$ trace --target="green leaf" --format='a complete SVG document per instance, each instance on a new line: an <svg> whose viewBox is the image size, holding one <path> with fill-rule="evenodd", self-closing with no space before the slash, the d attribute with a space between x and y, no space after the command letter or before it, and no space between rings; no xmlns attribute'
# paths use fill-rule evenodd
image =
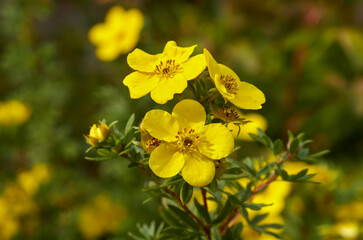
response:
<svg viewBox="0 0 363 240"><path fill-rule="evenodd" d="M264 219L268 216L268 213L264 214L258 215L253 218L250 223L252 226L257 225L257 223L258 223Z"/></svg>
<svg viewBox="0 0 363 240"><path fill-rule="evenodd" d="M248 133L251 138L258 142L263 143L263 141L261 137L252 133Z"/></svg>
<svg viewBox="0 0 363 240"><path fill-rule="evenodd" d="M222 237L217 227L215 226L214 225L211 229L211 240L222 240Z"/></svg>
<svg viewBox="0 0 363 240"><path fill-rule="evenodd" d="M116 156L118 155L113 152L109 150L104 148L101 148L97 150L97 154L104 157L118 157Z"/></svg>
<svg viewBox="0 0 363 240"><path fill-rule="evenodd" d="M244 202L249 199L252 195L252 191L251 189L252 185L252 182L250 182L246 187L245 191L242 196L242 200L240 201Z"/></svg>
<svg viewBox="0 0 363 240"><path fill-rule="evenodd" d="M297 152L299 145L300 142L299 139L295 138L291 141L289 148L289 152L292 153L293 153Z"/></svg>
<svg viewBox="0 0 363 240"><path fill-rule="evenodd" d="M309 152L309 149L308 148L304 148L300 151L299 151L296 157L298 158L296 159L302 159L308 156Z"/></svg>
<svg viewBox="0 0 363 240"><path fill-rule="evenodd" d="M192 197L193 193L193 187L186 182L184 182L181 188L180 195L181 200L183 204L185 204L189 202Z"/></svg>
<svg viewBox="0 0 363 240"><path fill-rule="evenodd" d="M214 193L218 191L218 181L217 179L213 179L211 183L207 186L210 191Z"/></svg>
<svg viewBox="0 0 363 240"><path fill-rule="evenodd" d="M313 154L309 155L309 157L318 158L320 158L325 155L331 152L329 151L331 150L323 150L323 151Z"/></svg>
<svg viewBox="0 0 363 240"><path fill-rule="evenodd" d="M116 158L106 157L85 157L86 160L93 161L104 161L114 159Z"/></svg>
<svg viewBox="0 0 363 240"><path fill-rule="evenodd" d="M204 205L199 204L199 203L195 198L194 200L194 204L199 214L207 223L211 223L211 219L208 211Z"/></svg>
<svg viewBox="0 0 363 240"><path fill-rule="evenodd" d="M276 156L277 155L283 150L283 143L281 139L278 139L274 142L273 147L273 152Z"/></svg>
<svg viewBox="0 0 363 240"><path fill-rule="evenodd" d="M266 228L281 229L284 227L283 225L279 224L266 224L262 225L259 225L259 227Z"/></svg>
<svg viewBox="0 0 363 240"><path fill-rule="evenodd" d="M234 208L234 207L231 203L229 199L228 198L223 208L216 219L213 220L213 223L216 224L222 222L230 213Z"/></svg>
<svg viewBox="0 0 363 240"><path fill-rule="evenodd" d="M123 132L127 133L132 127L134 123L135 118L135 114L133 113L128 120L125 127L125 131Z"/></svg>
<svg viewBox="0 0 363 240"><path fill-rule="evenodd" d="M262 210L260 209L267 206L271 206L273 204L263 204L249 203L245 203L247 204L243 204L243 206L252 210L258 211L256 210Z"/></svg>
<svg viewBox="0 0 363 240"><path fill-rule="evenodd" d="M182 210L172 205L168 205L168 209L169 208L172 215L176 218L180 220L188 225L194 229L199 230L200 227L199 226L192 218L192 217Z"/></svg>

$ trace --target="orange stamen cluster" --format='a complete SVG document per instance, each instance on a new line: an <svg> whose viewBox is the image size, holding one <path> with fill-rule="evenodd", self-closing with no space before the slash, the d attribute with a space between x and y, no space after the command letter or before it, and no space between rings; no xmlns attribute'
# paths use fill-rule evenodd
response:
<svg viewBox="0 0 363 240"><path fill-rule="evenodd" d="M152 137L147 141L145 143L145 147L147 151L151 150L159 146L161 142L159 139Z"/></svg>
<svg viewBox="0 0 363 240"><path fill-rule="evenodd" d="M238 91L238 84L236 79L229 75L222 75L220 78L221 85L222 83L226 89L228 93L232 94L236 94Z"/></svg>
<svg viewBox="0 0 363 240"><path fill-rule="evenodd" d="M169 78L173 78L175 74L179 68L180 65L176 64L175 65L175 60L174 60L168 59L170 60L166 60L165 65L162 60L159 65L156 65L154 72L158 74L159 76Z"/></svg>
<svg viewBox="0 0 363 240"><path fill-rule="evenodd" d="M222 106L224 107L220 107L214 110L214 113L215 117L221 119L226 122L232 122L238 119L239 118L239 114L236 109L237 108L226 106Z"/></svg>
<svg viewBox="0 0 363 240"><path fill-rule="evenodd" d="M185 127L183 131L178 131L178 135L176 136L177 140L177 148L180 150L186 150L190 152L195 151L198 144L200 142L199 137L200 136L195 133L195 129L187 129Z"/></svg>

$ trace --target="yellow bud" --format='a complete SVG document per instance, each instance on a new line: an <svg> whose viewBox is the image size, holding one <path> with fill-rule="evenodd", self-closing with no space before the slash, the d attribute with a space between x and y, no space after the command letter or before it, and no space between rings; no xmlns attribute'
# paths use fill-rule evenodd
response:
<svg viewBox="0 0 363 240"><path fill-rule="evenodd" d="M109 134L109 127L105 124L103 122L99 121L99 124L93 124L91 128L88 136L85 136L86 139L89 144L93 146L98 146L98 145L106 140Z"/></svg>

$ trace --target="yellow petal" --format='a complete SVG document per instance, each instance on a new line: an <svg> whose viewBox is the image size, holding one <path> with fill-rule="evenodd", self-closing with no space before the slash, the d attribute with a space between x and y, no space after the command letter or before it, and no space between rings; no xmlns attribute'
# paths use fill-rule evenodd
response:
<svg viewBox="0 0 363 240"><path fill-rule="evenodd" d="M205 125L202 130L200 134L200 138L199 138L201 142L197 145L198 150L205 156L212 159L220 159L228 156L232 151L234 147L234 140L233 136L227 128L223 124L218 123L213 124Z"/></svg>
<svg viewBox="0 0 363 240"><path fill-rule="evenodd" d="M162 78L156 86L151 92L151 98L156 102L160 104L164 104L168 101L174 98L174 94L178 94L183 92L187 86L187 80L182 74L178 73L172 77L166 78Z"/></svg>
<svg viewBox="0 0 363 240"><path fill-rule="evenodd" d="M152 55L145 52L137 48L127 56L127 61L129 66L134 69L137 70L145 72L154 72L156 66L159 62L160 56L160 54L156 55Z"/></svg>
<svg viewBox="0 0 363 240"><path fill-rule="evenodd" d="M258 88L251 84L246 82L239 82L238 85L238 89L239 89L234 99L230 99L231 104L232 103L236 106L243 109L258 109L262 108L261 103L262 105L265 101L265 97L262 91L261 92Z"/></svg>
<svg viewBox="0 0 363 240"><path fill-rule="evenodd" d="M119 49L115 43L116 42L108 42L107 44L103 44L96 49L96 55L100 60L105 61L112 61L116 59L119 55Z"/></svg>
<svg viewBox="0 0 363 240"><path fill-rule="evenodd" d="M189 153L184 155L185 160L185 164L182 170L182 175L185 181L189 183L191 185L197 187L202 187L207 185L213 180L215 173L215 166L213 161L197 152L192 152L194 153Z"/></svg>
<svg viewBox="0 0 363 240"><path fill-rule="evenodd" d="M193 128L197 130L203 127L205 123L206 117L206 113L202 105L198 102L194 100L189 99L185 99L176 104L172 112L172 116L178 121L180 129L189 128Z"/></svg>
<svg viewBox="0 0 363 240"><path fill-rule="evenodd" d="M140 31L144 23L144 18L141 12L137 9L129 9L125 14L127 19L129 20L127 25L129 29L134 29L134 31Z"/></svg>
<svg viewBox="0 0 363 240"><path fill-rule="evenodd" d="M124 14L125 16L125 10L120 6L114 6L108 11L105 18L105 22L108 24L112 25L116 28L120 27L120 24L125 25L124 21L125 19Z"/></svg>
<svg viewBox="0 0 363 240"><path fill-rule="evenodd" d="M136 71L132 73L128 75L127 75L123 81L123 84L128 87L130 92L130 96L132 99L136 99L141 97L149 93L153 89L154 89L158 82L159 82L159 78L154 74L145 73Z"/></svg>
<svg viewBox="0 0 363 240"><path fill-rule="evenodd" d="M240 78L238 76L233 70L226 66L222 64L218 64L218 66L220 70L220 74L223 75L228 75L235 79L236 79L237 82L240 82Z"/></svg>
<svg viewBox="0 0 363 240"><path fill-rule="evenodd" d="M178 131L179 131L179 125L175 118L172 115L165 111L156 109L148 112L146 114L143 121L144 127L150 134L152 136L160 140L162 140L168 142L173 142L177 140L175 136L176 136Z"/></svg>
<svg viewBox="0 0 363 240"><path fill-rule="evenodd" d="M172 59L176 61L177 65L178 64L185 62L187 60L194 50L194 48L198 45L194 45L190 47L178 47L175 42L176 41L168 41L166 45L163 52L163 59L168 60L168 59Z"/></svg>
<svg viewBox="0 0 363 240"><path fill-rule="evenodd" d="M217 62L216 61L207 49L204 49L204 54L209 73L211 78L215 81L215 77L217 73L220 77L221 75L221 73Z"/></svg>
<svg viewBox="0 0 363 240"><path fill-rule="evenodd" d="M105 35L107 35L107 27L102 23L98 23L91 28L88 33L88 38L90 42L96 45L103 43L106 38Z"/></svg>
<svg viewBox="0 0 363 240"><path fill-rule="evenodd" d="M232 133L236 138L249 141L253 141L253 140L249 135L248 133L258 134L257 128L259 128L265 131L267 127L267 122L265 118L261 115L256 113L251 113L244 115L240 115L241 118L245 118L246 121L252 121L245 124L242 124L238 126L233 123L229 123L227 127L232 131ZM238 134L239 131L239 136Z"/></svg>
<svg viewBox="0 0 363 240"><path fill-rule="evenodd" d="M197 77L203 72L206 67L206 65L205 58L203 54L200 54L193 57L192 57L182 64L183 74L186 78L188 81Z"/></svg>
<svg viewBox="0 0 363 240"><path fill-rule="evenodd" d="M225 99L230 100L235 98L235 94L229 93L225 87L220 81L220 77L222 77L218 74L216 74L215 77L214 82L216 87L219 92L223 97Z"/></svg>
<svg viewBox="0 0 363 240"><path fill-rule="evenodd" d="M184 165L184 157L182 152L178 151L174 144L166 143L162 143L161 145L154 149L150 156L149 165L152 171L158 176L164 178L168 178L174 176L180 172Z"/></svg>

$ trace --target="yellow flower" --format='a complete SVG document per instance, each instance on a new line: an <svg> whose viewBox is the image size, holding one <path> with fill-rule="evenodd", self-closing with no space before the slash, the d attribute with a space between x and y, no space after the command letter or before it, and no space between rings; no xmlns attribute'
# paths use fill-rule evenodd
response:
<svg viewBox="0 0 363 240"><path fill-rule="evenodd" d="M226 157L231 153L234 147L234 140L232 135L227 128L220 123L205 125L206 114L202 105L195 100L186 99L176 104L171 114L162 110L152 110L147 113L143 121L144 126L151 136L163 141L150 155L149 165L153 172L160 177L164 178L168 178L177 174L181 171L184 180L193 186L200 187L209 184L212 180L215 174L215 165L213 161Z"/></svg>
<svg viewBox="0 0 363 240"><path fill-rule="evenodd" d="M176 94L182 93L187 86L187 81L196 78L205 69L206 65L203 53L190 58L189 57L193 52L196 45L189 47L178 47L174 41L168 41L162 54L151 55L139 49L136 49L128 55L127 60L130 67L137 71L126 76L123 82L129 89L131 98L134 99L140 98L149 93L151 93L151 97L156 103L163 104L172 99L175 93Z"/></svg>
<svg viewBox="0 0 363 240"><path fill-rule="evenodd" d="M204 49L204 53L206 62L210 76L213 80L216 87L227 103L229 101L236 106L243 109L260 109L265 101L264 94L257 88L253 85L246 82L242 82L233 70L222 64L218 64L207 49Z"/></svg>
<svg viewBox="0 0 363 240"><path fill-rule="evenodd" d="M40 185L45 182L49 179L49 171L46 165L41 163L33 166L34 167L30 170L21 172L17 177L17 183L23 188L26 193L32 196L33 195L38 191Z"/></svg>
<svg viewBox="0 0 363 240"><path fill-rule="evenodd" d="M0 198L0 239L5 240L11 239L17 232L19 228L19 223L18 221L12 212L12 208L11 204L9 207L9 203L1 197Z"/></svg>
<svg viewBox="0 0 363 240"><path fill-rule="evenodd" d="M267 122L265 118L261 115L256 113L249 113L244 115L240 114L240 118L244 118L245 120L243 121L247 121L246 123L237 125L233 122L229 123L227 127L231 130L233 135L237 138L243 140L249 141L253 141L253 140L249 135L249 133L258 134L257 128L259 128L264 131L266 130L267 126Z"/></svg>
<svg viewBox="0 0 363 240"><path fill-rule="evenodd" d="M11 100L9 101L4 103L0 102L0 125L17 125L25 123L30 117L32 112L30 107L27 105L17 100Z"/></svg>
<svg viewBox="0 0 363 240"><path fill-rule="evenodd" d="M109 134L109 127L101 121L99 121L99 124L93 124L93 125L90 130L90 132L88 136L84 136L89 144L93 146L98 146L98 145L106 140Z"/></svg>
<svg viewBox="0 0 363 240"><path fill-rule="evenodd" d="M100 194L93 199L91 203L83 207L81 211L79 216L78 223L80 229L85 239L98 239L108 233L115 233L121 224L126 215L125 210L121 206L114 202L112 200L108 195Z"/></svg>
<svg viewBox="0 0 363 240"><path fill-rule="evenodd" d="M106 15L104 23L99 23L92 27L88 34L89 41L96 46L96 54L99 59L103 61L111 61L117 58L121 54L130 52L136 45L139 39L140 32L143 26L144 19L142 13L137 9L131 9L126 11L120 6L115 6L110 9Z"/></svg>

